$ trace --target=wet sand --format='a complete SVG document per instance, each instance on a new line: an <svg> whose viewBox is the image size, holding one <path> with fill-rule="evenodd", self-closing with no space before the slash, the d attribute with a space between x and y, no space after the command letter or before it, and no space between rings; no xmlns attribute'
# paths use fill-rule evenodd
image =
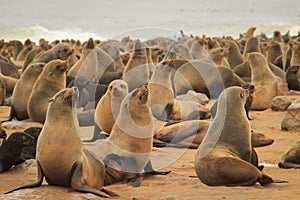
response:
<svg viewBox="0 0 300 200"><path fill-rule="evenodd" d="M256 118L250 122L252 129L276 140L272 145L264 147L256 148L259 158L260 163L267 163L263 172L275 179L287 180L289 183L274 183L264 187L257 184L253 186L245 187L213 187L202 184L199 179L188 176L195 176L194 166L193 164L196 151L189 149L177 160L164 169L173 170L169 175L163 176L158 175L150 177L144 179L140 187L135 188L121 183L108 186L105 188L121 195L112 199L133 199L134 196L137 199L257 199L300 199L300 169L281 169L276 166L281 157L296 141L300 140L300 136L299 132L291 131L281 131L280 126L286 111L280 112L276 112L269 109L267 110L258 112L251 111L250 115ZM76 192L69 188L64 188L52 186L47 186L45 180L43 186L38 188L21 190L7 195L0 195L0 199L102 199L92 194L84 194ZM35 164L34 159L20 166L12 168L10 171L0 174L0 194L21 184L28 183L35 180L36 176ZM4 120L8 115L8 109L0 106L0 120ZM292 100L300 98L300 96L291 96ZM8 130L9 133L17 131L17 129ZM89 132L84 137L90 137Z"/></svg>

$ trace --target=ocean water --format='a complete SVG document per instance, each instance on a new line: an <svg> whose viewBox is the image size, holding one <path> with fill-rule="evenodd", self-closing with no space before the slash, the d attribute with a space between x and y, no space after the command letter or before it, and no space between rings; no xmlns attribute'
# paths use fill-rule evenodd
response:
<svg viewBox="0 0 300 200"><path fill-rule="evenodd" d="M35 41L42 37L49 40L70 38L86 40L90 37L102 39L116 38L129 35L146 39L158 36L163 36L172 37L180 35L178 31L183 30L186 34L216 36L230 35L234 37L238 37L240 33L244 33L249 26L257 26L256 34L263 32L271 36L274 30L279 30L284 33L289 30L295 35L300 29L300 0L250 0L246 1L236 0L182 0L178 1L172 0L91 0L84 1L80 0L50 0L46 1L36 0L16 1L18 0L0 0L1 9L0 16L0 37L6 40L17 39L24 40L28 37Z"/></svg>

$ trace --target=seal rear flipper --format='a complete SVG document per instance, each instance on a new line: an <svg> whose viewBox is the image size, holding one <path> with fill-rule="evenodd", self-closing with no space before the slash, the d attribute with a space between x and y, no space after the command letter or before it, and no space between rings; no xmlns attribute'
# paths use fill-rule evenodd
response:
<svg viewBox="0 0 300 200"><path fill-rule="evenodd" d="M300 164L288 162L283 162L285 163L278 163L278 167L283 168L300 168Z"/></svg>
<svg viewBox="0 0 300 200"><path fill-rule="evenodd" d="M144 175L157 175L155 174L160 175L166 175L170 173L172 171L168 170L154 170L152 164L150 160L149 160L147 164L144 169L145 173L144 171Z"/></svg>
<svg viewBox="0 0 300 200"><path fill-rule="evenodd" d="M80 192L89 193L95 194L95 195L108 198L111 197L111 196L104 191L93 188L90 187L86 185L83 181L82 167L82 163L75 163L72 168L71 181L71 187L75 190Z"/></svg>
<svg viewBox="0 0 300 200"><path fill-rule="evenodd" d="M13 192L17 190L28 188L32 188L36 187L41 186L42 182L43 182L44 174L41 167L39 163L37 161L37 181L33 183L23 185L15 188L9 191L4 193L5 194L7 194Z"/></svg>

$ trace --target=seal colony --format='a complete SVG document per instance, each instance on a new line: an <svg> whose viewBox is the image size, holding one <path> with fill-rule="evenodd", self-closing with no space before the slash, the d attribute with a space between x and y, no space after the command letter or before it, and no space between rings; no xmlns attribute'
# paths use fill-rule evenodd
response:
<svg viewBox="0 0 300 200"><path fill-rule="evenodd" d="M152 147L175 147L196 149L194 165L197 176L204 184L211 185L242 186L253 185L258 182L262 185L278 182L262 172L264 166L258 165L258 156L253 148L272 144L275 140L251 130L249 113L253 110L265 110L270 108L273 97L289 93L288 89L299 90L299 67L298 62L300 35L292 36L288 34L284 37L275 30L274 37L270 38L263 34L255 36L256 27L252 27L237 39L230 37L185 36L182 31L181 37L174 39L159 37L144 41L127 37L120 40L112 40L102 41L91 38L84 42L72 40L52 41L40 40L38 44L28 40L23 44L19 41L9 41L0 46L0 84L1 88L0 104L12 107L8 121L28 120L45 124L38 139L36 157L38 173L38 181L12 190L40 186L44 176L48 184L69 187L81 192L88 192L105 197L117 195L102 187L122 181L133 186L140 186L143 177L150 175L167 175L169 170L153 169ZM89 134L93 135L92 143L83 142L80 137L80 126L90 126L94 124L95 130ZM15 159L27 145L20 140L17 155L5 154L4 164L12 165L11 160ZM294 159L290 162L287 154L280 162L281 167L299 167L289 162L299 163ZM5 149L11 149L13 142L5 142ZM214 109L210 112L211 105L217 101ZM72 106L72 99L79 101ZM213 137L219 132L219 137ZM61 147L62 153L57 152Z"/></svg>

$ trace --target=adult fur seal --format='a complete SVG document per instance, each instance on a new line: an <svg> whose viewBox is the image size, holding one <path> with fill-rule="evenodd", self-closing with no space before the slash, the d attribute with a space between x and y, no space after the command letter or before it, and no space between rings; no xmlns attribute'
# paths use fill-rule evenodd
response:
<svg viewBox="0 0 300 200"><path fill-rule="evenodd" d="M12 95L11 107L11 111L9 120L13 119L13 117L15 117L19 120L23 120L28 118L27 105L29 98L30 95L34 85L38 77L42 71L45 64L46 63L32 63L25 70L16 84Z"/></svg>
<svg viewBox="0 0 300 200"><path fill-rule="evenodd" d="M105 168L103 163L99 161L86 149L82 145L78 132L79 126L76 117L76 112L72 105L78 98L78 91L76 87L65 89L57 93L50 101L45 124L41 133L38 139L36 156L38 172L38 179L36 182L18 187L6 193L25 188L37 187L41 185L45 176L48 184L66 187L71 187L77 191L82 192L87 192L104 197L110 197L112 193L102 188L104 184ZM57 116L60 116L60 120L57 120Z"/></svg>
<svg viewBox="0 0 300 200"><path fill-rule="evenodd" d="M53 60L45 65L43 70L36 81L33 87L32 91L28 100L27 109L28 115L31 120L37 122L44 123L46 117L46 113L48 106L48 102L53 96L55 94L59 91L65 88L66 82L66 75L67 65L66 61L58 60Z"/></svg>
<svg viewBox="0 0 300 200"><path fill-rule="evenodd" d="M278 165L281 168L300 168L300 141L298 141L282 156L281 160Z"/></svg>
<svg viewBox="0 0 300 200"><path fill-rule="evenodd" d="M151 111L149 105L149 91L147 86L143 86L134 90L125 97L121 104L120 111L109 137L105 140L99 140L95 146L90 150L94 152L99 160L104 160L107 167L105 182L106 185L121 181L129 182L132 186L139 186L142 179L140 175L143 171L154 174L166 174L171 171L154 171L151 164L150 157L150 152L152 151L153 133L154 130Z"/></svg>
<svg viewBox="0 0 300 200"><path fill-rule="evenodd" d="M258 161L254 157L255 153L251 145L250 129L250 125L245 112L244 107L248 93L248 91L239 87L229 87L222 92L219 98L218 108L216 116L209 128L206 136L197 151L195 158L195 170L198 177L204 184L214 186L222 185L229 186L242 186L253 185L258 181L262 186L273 182L272 178L262 173L257 166Z"/></svg>

